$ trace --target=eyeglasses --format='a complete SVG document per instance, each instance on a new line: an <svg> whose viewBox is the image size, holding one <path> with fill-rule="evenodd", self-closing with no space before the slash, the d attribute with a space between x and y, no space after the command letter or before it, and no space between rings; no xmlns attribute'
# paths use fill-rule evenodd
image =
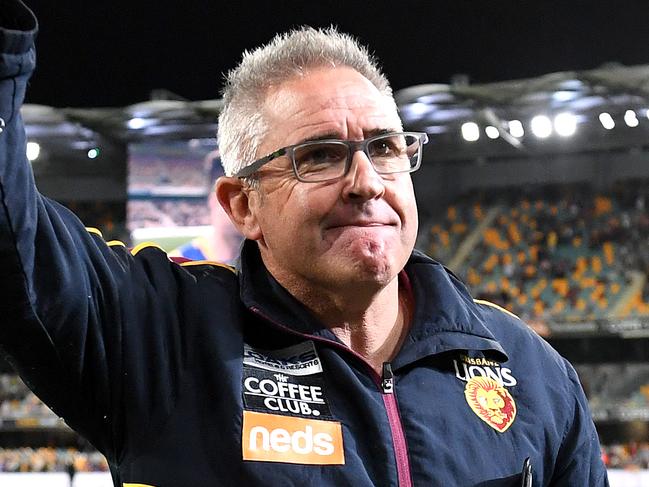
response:
<svg viewBox="0 0 649 487"><path fill-rule="evenodd" d="M238 172L233 176L244 179L259 170L262 166L275 159L286 155L291 161L294 174L299 181L310 183L330 181L342 178L348 173L354 153L360 149L366 154L377 173L383 175L416 171L420 167L422 156L422 146L429 141L426 133L410 132L395 132L373 136L361 141L331 139L305 142L285 147L255 161Z"/></svg>

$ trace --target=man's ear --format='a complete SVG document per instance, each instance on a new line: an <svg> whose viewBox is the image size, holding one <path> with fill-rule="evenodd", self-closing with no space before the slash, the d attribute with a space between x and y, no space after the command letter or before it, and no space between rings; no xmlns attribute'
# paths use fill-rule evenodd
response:
<svg viewBox="0 0 649 487"><path fill-rule="evenodd" d="M262 236L255 210L258 206L258 201L251 202L251 197L255 200L256 192L250 190L244 187L242 181L238 178L224 176L217 179L215 190L218 201L233 223L237 228L247 239L254 240L259 240Z"/></svg>

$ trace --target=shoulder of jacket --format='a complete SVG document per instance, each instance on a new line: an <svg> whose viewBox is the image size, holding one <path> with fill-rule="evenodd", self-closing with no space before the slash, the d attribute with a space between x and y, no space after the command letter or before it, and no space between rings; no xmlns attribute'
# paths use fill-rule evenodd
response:
<svg viewBox="0 0 649 487"><path fill-rule="evenodd" d="M227 264L215 261L207 260L191 260L179 263L180 267L189 268L201 266L208 266L216 268L221 268L226 270L236 275L237 271L234 267Z"/></svg>
<svg viewBox="0 0 649 487"><path fill-rule="evenodd" d="M521 320L518 316L506 309L496 304L486 300L478 299L473 299L474 303L481 306L485 306L499 311L521 322Z"/></svg>
<svg viewBox="0 0 649 487"><path fill-rule="evenodd" d="M159 245L153 242L143 242L130 249L127 246L124 242L117 240L105 241L102 233L99 229L91 227L86 227L88 233L104 241L107 246L113 248L121 248L128 252L134 257L143 257L152 250L159 256L163 255L166 260L187 269L196 268L202 266L206 266L217 269L222 269L236 276L237 272L234 267L227 264L215 261L205 260L188 260L180 262L175 260Z"/></svg>
<svg viewBox="0 0 649 487"><path fill-rule="evenodd" d="M498 305L484 300L474 299L474 302L486 312L490 312L503 319L488 320L487 326L504 348L510 359L517 360L522 359L526 362L538 364L542 363L549 373L548 367L552 367L561 377L570 378L570 364L540 335L516 315ZM570 381L563 380L563 386L569 385Z"/></svg>

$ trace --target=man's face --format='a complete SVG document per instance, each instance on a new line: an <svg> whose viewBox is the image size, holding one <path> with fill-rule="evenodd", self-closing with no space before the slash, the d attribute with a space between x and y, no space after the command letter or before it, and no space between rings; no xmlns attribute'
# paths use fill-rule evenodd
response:
<svg viewBox="0 0 649 487"><path fill-rule="evenodd" d="M417 231L417 211L410 174L378 175L363 151L354 153L349 173L341 180L319 183L300 183L294 176L288 156L279 158L261 168L259 198L251 199L250 209L258 224L258 241L265 264L280 282L337 290L363 284L380 288L392 280L404 266L414 245ZM283 147L310 140L326 138L360 140L385 131L401 131L401 123L392 100L384 96L362 75L347 67L317 69L274 88L268 94L263 110L269 129L261 144L257 156L261 157Z"/></svg>

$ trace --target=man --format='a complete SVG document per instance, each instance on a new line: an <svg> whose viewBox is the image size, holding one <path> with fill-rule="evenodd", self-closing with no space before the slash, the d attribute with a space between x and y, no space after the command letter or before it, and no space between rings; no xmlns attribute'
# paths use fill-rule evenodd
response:
<svg viewBox="0 0 649 487"><path fill-rule="evenodd" d="M473 486L481 485L588 486L608 485L596 434L574 369L514 316L486 303L475 303L461 283L439 264L412 250L418 225L410 173L419 167L425 134L404 134L388 84L366 52L345 34L302 29L276 38L267 46L247 54L228 79L218 131L226 175L217 182L217 197L245 239L238 271L217 265L176 265L155 247L108 247L95 232L87 233L75 217L36 193L24 155L25 141L18 111L33 64L34 19L18 0L1 0L0 117L7 123L0 137L0 273L2 277L0 342L30 387L107 456L115 484L169 487L202 485Z"/></svg>
<svg viewBox="0 0 649 487"><path fill-rule="evenodd" d="M215 180L223 174L219 151L215 149L206 155L204 162L206 177L210 190L206 201L209 212L209 218L211 230L208 234L196 237L169 252L169 256L185 258L192 260L205 260L229 263L233 263L237 258L242 239L241 235L234 226L222 207L219 203L213 190Z"/></svg>

